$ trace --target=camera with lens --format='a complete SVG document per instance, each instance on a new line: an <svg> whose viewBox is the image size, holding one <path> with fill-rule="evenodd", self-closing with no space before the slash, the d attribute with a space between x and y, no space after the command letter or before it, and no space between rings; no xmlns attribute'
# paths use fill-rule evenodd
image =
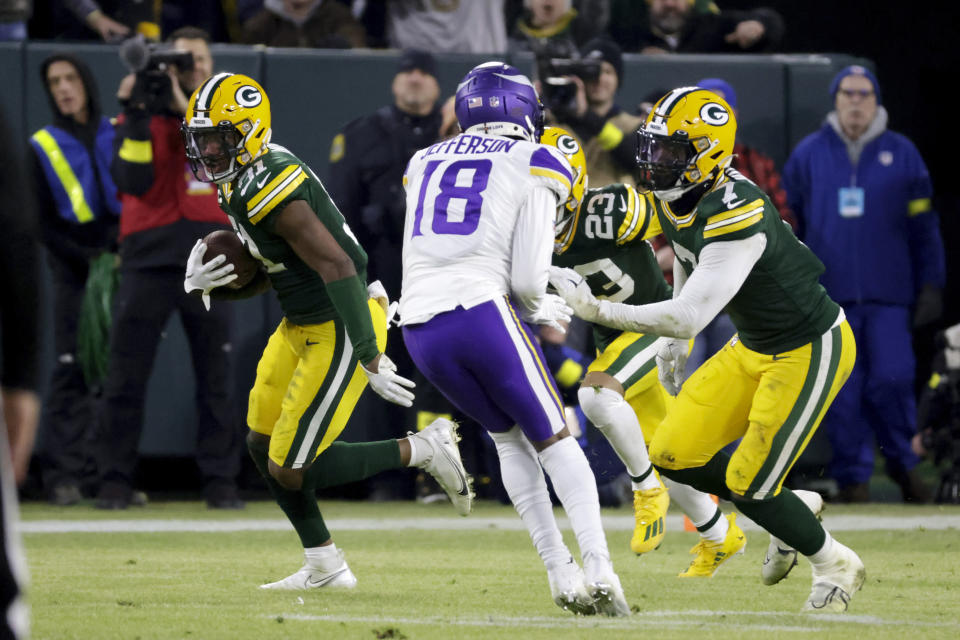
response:
<svg viewBox="0 0 960 640"><path fill-rule="evenodd" d="M960 351L948 346L934 361L934 376L921 394L918 405L917 424L921 443L935 465L943 469L935 499L937 503L960 504Z"/></svg>
<svg viewBox="0 0 960 640"><path fill-rule="evenodd" d="M171 66L176 67L179 72L189 71L194 68L194 61L192 52L176 50L168 45L147 42L141 35L125 40L120 46L119 55L121 60L137 77L129 101L132 105L143 105L147 112L154 114L160 113L167 109L172 99L172 87L167 71Z"/></svg>
<svg viewBox="0 0 960 640"><path fill-rule="evenodd" d="M576 113L577 86L571 76L579 77L584 83L595 81L600 77L602 60L598 57L580 57L577 52L548 47L543 47L535 52L538 76L541 82L541 99L545 107L551 110L556 117L561 120Z"/></svg>

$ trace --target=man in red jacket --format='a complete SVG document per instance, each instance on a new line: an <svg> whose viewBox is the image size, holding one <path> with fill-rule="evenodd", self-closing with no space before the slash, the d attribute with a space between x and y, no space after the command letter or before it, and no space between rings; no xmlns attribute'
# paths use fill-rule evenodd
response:
<svg viewBox="0 0 960 640"><path fill-rule="evenodd" d="M189 342L198 388L196 396L198 405L197 462L204 481L204 495L210 508L242 508L235 484L241 461L241 425L233 411L229 390L230 310L222 305L207 313L199 300L186 294L182 286L183 269L195 240L216 229L227 228L228 221L219 207L214 186L197 181L189 169L179 131L188 96L213 72L208 35L198 28L186 27L175 31L168 39L175 49L192 52L193 70L170 69L166 76L141 73L123 78L117 96L126 106L117 126L111 172L120 194L121 207L120 232L121 279L114 302L109 371L104 391L103 433L99 446L101 481L96 507L118 510L143 501L143 495L133 491L133 476L137 460L137 447L142 429L146 388L161 334L172 312L177 310Z"/></svg>

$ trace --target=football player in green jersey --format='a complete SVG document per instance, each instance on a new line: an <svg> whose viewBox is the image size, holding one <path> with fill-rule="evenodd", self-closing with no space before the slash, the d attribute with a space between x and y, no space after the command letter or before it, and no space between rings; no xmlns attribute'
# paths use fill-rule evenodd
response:
<svg viewBox="0 0 960 640"><path fill-rule="evenodd" d="M602 432L625 465L633 481L635 529L629 546L638 555L659 547L665 534L664 517L672 498L700 531L701 540L692 551L696 556L680 577L711 577L723 562L742 552L747 539L734 521L735 513L725 518L710 497L694 488L668 479L663 486L650 461L645 442L649 442L668 410L674 396L682 380L674 380L674 370L656 366L663 353L685 358L690 341L610 328L594 324L594 337L599 355L589 367L578 394L580 406L588 418ZM635 305L671 299L671 289L662 274L650 245L640 237L644 204L633 186L615 183L598 189L588 189L588 176L584 152L574 137L561 128L546 127L540 142L554 146L566 155L577 176L557 227L553 264L572 268L584 277L593 294L602 299Z"/></svg>
<svg viewBox="0 0 960 640"><path fill-rule="evenodd" d="M554 271L551 283L584 319L620 329L687 339L694 336L725 307L739 333L686 381L650 443L650 458L663 475L734 502L739 510L772 534L761 576L766 584L775 584L790 571L799 552L812 563L813 587L803 609L813 611L846 611L850 597L864 584L865 568L857 554L829 536L816 516L823 503L815 493L797 494L781 486L784 478L802 452L852 368L856 350L853 335L842 311L817 281L824 265L795 237L762 190L729 167L737 124L732 110L720 96L697 87L682 87L669 92L659 101L638 132L638 185L651 191L638 224L640 237L652 237L662 230L675 249L675 292L671 300L638 305L596 299L583 279L571 270ZM732 456L721 449L741 438ZM665 367L681 365L666 359Z"/></svg>
<svg viewBox="0 0 960 640"><path fill-rule="evenodd" d="M418 465L436 477L462 516L471 508L470 480L462 465L453 423L441 418L415 435L399 440L349 444L336 441L367 383L388 401L409 407L413 401L412 382L396 374L396 368L385 354L388 299L378 282L366 287L366 255L313 171L285 148L270 143L271 117L268 97L259 83L242 74L220 73L206 80L191 96L182 131L188 158L196 178L218 184L219 201L242 241L264 267L250 282L230 288L237 275L222 254L204 263L206 244L199 240L187 264L185 290L199 292L206 305L213 298L243 298L274 288L285 316L264 349L250 396L247 418L249 451L275 499L293 525L302 542L306 560L303 568L285 579L261 586L268 589L307 589L323 587L355 587L356 579L329 535L315 499L316 489L358 481L383 470Z"/></svg>

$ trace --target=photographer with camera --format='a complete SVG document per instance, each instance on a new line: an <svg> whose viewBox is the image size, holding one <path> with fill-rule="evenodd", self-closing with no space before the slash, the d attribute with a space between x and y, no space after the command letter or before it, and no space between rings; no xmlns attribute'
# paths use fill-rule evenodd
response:
<svg viewBox="0 0 960 640"><path fill-rule="evenodd" d="M563 58L551 57L548 52L536 54L541 98L547 110L547 121L575 134L584 149L587 163L590 168L591 188L614 183L633 183L635 146L632 134L642 123L642 119L625 111L614 102L623 69L621 49L611 40L601 37L589 41L583 48L580 57Z"/></svg>
<svg viewBox="0 0 960 640"><path fill-rule="evenodd" d="M940 504L960 504L960 324L956 324L937 334L936 343L940 350L934 359L931 378L919 397L917 421L918 432L912 439L911 448L917 456L930 458L937 467L943 469L939 485L936 491L934 501Z"/></svg>
<svg viewBox="0 0 960 640"><path fill-rule="evenodd" d="M141 430L147 384L162 331L174 310L178 311L190 348L197 383L198 423L196 458L204 483L204 496L210 508L242 508L235 484L241 461L241 428L234 415L229 390L230 310L223 304L206 313L200 300L183 291L183 270L196 238L229 226L226 217L218 205L216 186L196 180L189 169L180 131L188 96L211 75L213 65L207 33L191 26L173 31L164 47L133 39L121 45L121 58L135 73L123 78L117 94L125 109L117 123L111 174L120 193L120 283L114 299L108 375L104 388L103 433L98 447L101 484L95 506L105 509L121 509L144 501L143 494L133 491L133 479Z"/></svg>

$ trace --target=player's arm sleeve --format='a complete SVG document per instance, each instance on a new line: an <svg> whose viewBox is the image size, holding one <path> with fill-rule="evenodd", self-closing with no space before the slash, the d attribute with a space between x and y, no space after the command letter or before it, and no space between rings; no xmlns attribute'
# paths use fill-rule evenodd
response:
<svg viewBox="0 0 960 640"><path fill-rule="evenodd" d="M364 365L376 357L379 351L367 301L369 297L365 283L359 278L354 260L338 240L342 235L329 228L305 200L294 200L275 213L272 222L272 230L287 241L295 253L323 279L328 296L343 323L357 359ZM337 217L342 222L342 217L337 213Z"/></svg>
<svg viewBox="0 0 960 640"><path fill-rule="evenodd" d="M673 277L673 290L672 297L674 298L678 297L687 279L686 273L679 259L674 255L672 271Z"/></svg>
<svg viewBox="0 0 960 640"><path fill-rule="evenodd" d="M755 234L744 239L713 243L708 245L701 251L699 263L684 284L676 298L661 302L638 306L600 301L596 323L623 330L686 339L693 338L733 299L766 247L766 234Z"/></svg>
<svg viewBox="0 0 960 640"><path fill-rule="evenodd" d="M513 238L511 273L511 290L523 308L531 312L538 309L545 294L548 281L548 272L552 256L553 238L553 218L558 202L556 194L548 188L541 186L532 189L519 214Z"/></svg>
<svg viewBox="0 0 960 640"><path fill-rule="evenodd" d="M150 124L152 116L140 109L127 111L116 126L114 142L114 152L111 168L111 175L119 191L136 196L142 196L150 189L154 182L154 156Z"/></svg>
<svg viewBox="0 0 960 640"><path fill-rule="evenodd" d="M913 153L907 209L908 240L915 277L915 284L917 292L927 285L942 289L946 281L945 251L940 230L939 216L932 206L932 186L926 166L916 149L912 148Z"/></svg>

